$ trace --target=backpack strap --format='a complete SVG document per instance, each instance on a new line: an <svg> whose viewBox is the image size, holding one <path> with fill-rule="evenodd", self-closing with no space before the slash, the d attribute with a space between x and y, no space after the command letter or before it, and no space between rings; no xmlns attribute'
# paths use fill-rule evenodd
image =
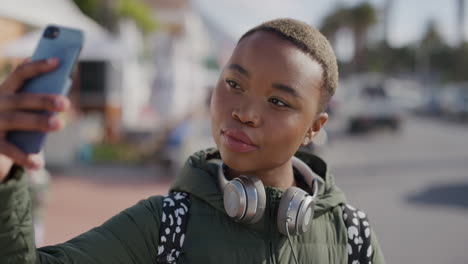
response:
<svg viewBox="0 0 468 264"><path fill-rule="evenodd" d="M158 246L158 253L156 259L156 263L167 264L175 264L179 255L184 242L189 213L190 203L189 195L184 192L170 192L163 197L163 208L160 228L159 232L160 236ZM347 244L348 254L348 264L356 264L354 263L366 264L371 263L370 261L373 251L371 244L371 236L370 225L366 215L363 211L357 209L350 205L346 204L341 206L343 213L343 219L347 229L348 245Z"/></svg>
<svg viewBox="0 0 468 264"><path fill-rule="evenodd" d="M353 264L357 263L362 264L366 264L371 263L371 258L373 254L373 250L371 244L371 232L369 222L365 213L362 211L353 207L353 206L346 204L341 206L343 213L343 219L345 223L347 230L348 243L347 247L348 251L348 264Z"/></svg>
<svg viewBox="0 0 468 264"><path fill-rule="evenodd" d="M189 214L190 201L188 193L183 192L171 192L163 197L161 222L159 232L160 236L158 246L158 253L156 259L156 263L161 263L174 264L179 256L182 247L184 242L186 231Z"/></svg>

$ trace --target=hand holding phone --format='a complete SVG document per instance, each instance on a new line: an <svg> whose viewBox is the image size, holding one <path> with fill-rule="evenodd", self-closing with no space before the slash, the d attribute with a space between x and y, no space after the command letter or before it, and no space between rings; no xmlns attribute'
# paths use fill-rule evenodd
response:
<svg viewBox="0 0 468 264"><path fill-rule="evenodd" d="M13 162L28 168L38 168L41 162L36 160L36 156L32 154L40 151L45 138L45 132L59 129L61 125L59 120L53 113L64 111L69 107L70 102L64 95L68 93L71 83L70 75L77 60L83 41L83 34L77 30L55 26L48 26L45 31L31 60L21 65L7 77L4 83L0 84L0 182L6 176Z"/></svg>
<svg viewBox="0 0 468 264"><path fill-rule="evenodd" d="M41 162L36 155L25 153L16 146L6 140L6 135L8 131L16 130L29 131L52 131L60 129L61 125L59 120L54 116L46 116L41 112L60 112L65 111L70 107L70 102L65 96L49 94L39 94L17 93L17 92L27 80L54 70L58 67L59 63L58 59L51 59L34 62L28 62L24 63L15 69L0 86L0 183L10 169L13 162L24 167L33 169L42 166Z"/></svg>
<svg viewBox="0 0 468 264"><path fill-rule="evenodd" d="M83 42L83 33L79 30L57 26L49 26L45 29L31 61L35 61L52 58L58 58L60 62L58 67L55 70L29 80L19 91L20 93L41 94L56 94L67 95L72 83L71 75L78 58ZM24 131L9 131L6 139L21 149L24 153L38 153L41 149L45 139L45 133L42 131ZM41 113L50 116L51 112L46 111Z"/></svg>

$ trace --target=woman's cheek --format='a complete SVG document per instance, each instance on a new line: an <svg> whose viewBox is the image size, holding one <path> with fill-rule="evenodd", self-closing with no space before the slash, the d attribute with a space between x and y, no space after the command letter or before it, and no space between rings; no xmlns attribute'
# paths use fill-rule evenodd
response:
<svg viewBox="0 0 468 264"><path fill-rule="evenodd" d="M271 132L267 132L268 138L276 144L272 144L278 146L278 144L283 145L291 146L295 146L301 134L303 129L301 123L295 122L295 118L290 116L286 116L281 118L278 117L271 120L266 127L265 130Z"/></svg>

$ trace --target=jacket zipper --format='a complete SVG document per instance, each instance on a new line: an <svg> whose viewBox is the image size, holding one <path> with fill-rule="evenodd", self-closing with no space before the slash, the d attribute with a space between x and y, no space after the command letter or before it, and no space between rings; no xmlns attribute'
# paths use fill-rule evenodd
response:
<svg viewBox="0 0 468 264"><path fill-rule="evenodd" d="M271 263L273 264L277 263L276 262L273 251L273 244L271 240L270 239L269 247L270 245L269 249L270 247L270 253Z"/></svg>
<svg viewBox="0 0 468 264"><path fill-rule="evenodd" d="M267 242L266 240L268 255L268 263L275 264L277 263L275 259L275 255L273 250L272 231L272 226L271 222L274 216L273 215L272 205L270 203L270 206L268 206L268 219L266 219L265 224L267 225L268 235ZM271 201L271 197L267 197L267 201ZM267 196L271 196L271 194L267 192Z"/></svg>

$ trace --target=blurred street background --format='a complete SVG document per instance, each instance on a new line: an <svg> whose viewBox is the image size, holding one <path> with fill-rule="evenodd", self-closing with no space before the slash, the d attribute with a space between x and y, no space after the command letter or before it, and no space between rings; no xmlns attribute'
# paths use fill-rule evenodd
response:
<svg viewBox="0 0 468 264"><path fill-rule="evenodd" d="M242 0L0 0L0 82L17 65L32 54L46 24L58 24L82 29L87 37L74 78L71 94L73 110L61 116L68 124L64 130L49 135L44 151L46 170L30 174L38 246L63 242L99 224L124 209L149 196L164 194L187 157L197 150L213 146L209 121L209 96L221 70L240 36L248 29L266 20L281 17L291 17L300 19L320 29L329 39L337 54L340 70L340 85L329 106L330 120L308 150L320 156L329 163L337 183L345 192L350 203L367 211L388 263L468 263L468 78L467 8L464 0L403 1L399 0L297 0L293 1L267 0L250 1Z"/></svg>

